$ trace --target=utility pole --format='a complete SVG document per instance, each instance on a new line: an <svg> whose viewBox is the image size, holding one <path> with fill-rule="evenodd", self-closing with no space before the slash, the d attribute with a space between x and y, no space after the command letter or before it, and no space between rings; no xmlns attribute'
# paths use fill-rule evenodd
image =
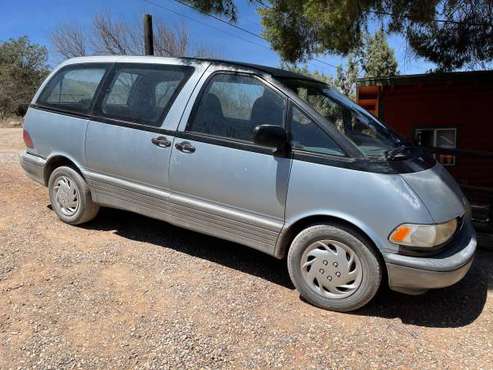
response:
<svg viewBox="0 0 493 370"><path fill-rule="evenodd" d="M152 15L148 14L144 14L144 37L145 51L145 55L154 55L154 39L153 32L152 19Z"/></svg>

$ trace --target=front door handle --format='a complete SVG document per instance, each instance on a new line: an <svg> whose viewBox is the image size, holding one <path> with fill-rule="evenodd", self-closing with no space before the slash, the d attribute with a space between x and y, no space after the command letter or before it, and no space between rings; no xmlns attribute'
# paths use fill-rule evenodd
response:
<svg viewBox="0 0 493 370"><path fill-rule="evenodd" d="M177 149L185 153L191 153L195 152L195 148L190 142L186 141L183 142L175 144L176 149Z"/></svg>
<svg viewBox="0 0 493 370"><path fill-rule="evenodd" d="M159 137L152 138L151 141L153 144L163 148L167 148L167 147L171 146L171 141L169 141L166 137L162 136L157 136Z"/></svg>

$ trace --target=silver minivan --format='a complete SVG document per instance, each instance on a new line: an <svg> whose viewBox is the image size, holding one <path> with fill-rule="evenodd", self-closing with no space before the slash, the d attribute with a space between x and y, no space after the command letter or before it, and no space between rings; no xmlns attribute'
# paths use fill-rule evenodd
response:
<svg viewBox="0 0 493 370"><path fill-rule="evenodd" d="M429 289L449 286L462 279L471 266L476 246L468 202L448 172L431 157L411 145L352 101L320 81L287 71L263 66L215 60L108 56L70 59L55 69L35 95L26 115L23 134L27 149L21 156L21 164L28 175L48 188L52 208L63 222L76 225L93 220L101 206L125 209L190 229L246 245L281 259L286 257L290 277L301 295L314 305L336 311L350 311L360 308L373 298L384 279L391 289L408 294L421 294Z"/></svg>

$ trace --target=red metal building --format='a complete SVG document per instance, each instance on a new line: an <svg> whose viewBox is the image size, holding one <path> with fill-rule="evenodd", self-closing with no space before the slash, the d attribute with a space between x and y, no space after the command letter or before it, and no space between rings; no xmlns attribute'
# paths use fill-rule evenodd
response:
<svg viewBox="0 0 493 370"><path fill-rule="evenodd" d="M478 226L493 230L492 216L493 202L493 71L479 71L397 76L383 79L359 79L358 94L358 103L378 117L396 131L416 144L430 148L438 160L444 164L461 185L473 205L473 214Z"/></svg>

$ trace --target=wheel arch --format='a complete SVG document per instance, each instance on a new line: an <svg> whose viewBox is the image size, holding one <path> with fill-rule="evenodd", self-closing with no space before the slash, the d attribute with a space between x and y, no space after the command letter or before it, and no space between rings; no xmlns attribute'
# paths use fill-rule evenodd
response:
<svg viewBox="0 0 493 370"><path fill-rule="evenodd" d="M68 156L64 154L54 154L48 158L44 168L43 177L44 182L45 186L47 186L51 175L53 171L57 168L62 166L66 166L71 168L77 172L85 179L78 163Z"/></svg>
<svg viewBox="0 0 493 370"><path fill-rule="evenodd" d="M337 225L354 231L370 245L376 253L382 264L382 266L385 266L383 255L381 250L377 246L377 244L374 239L368 231L362 224L341 216L321 213L314 213L316 214L305 215L296 220L293 221L285 226L279 237L274 253L275 257L280 259L285 258L292 242L295 236L304 229L312 225L325 223L328 224Z"/></svg>

